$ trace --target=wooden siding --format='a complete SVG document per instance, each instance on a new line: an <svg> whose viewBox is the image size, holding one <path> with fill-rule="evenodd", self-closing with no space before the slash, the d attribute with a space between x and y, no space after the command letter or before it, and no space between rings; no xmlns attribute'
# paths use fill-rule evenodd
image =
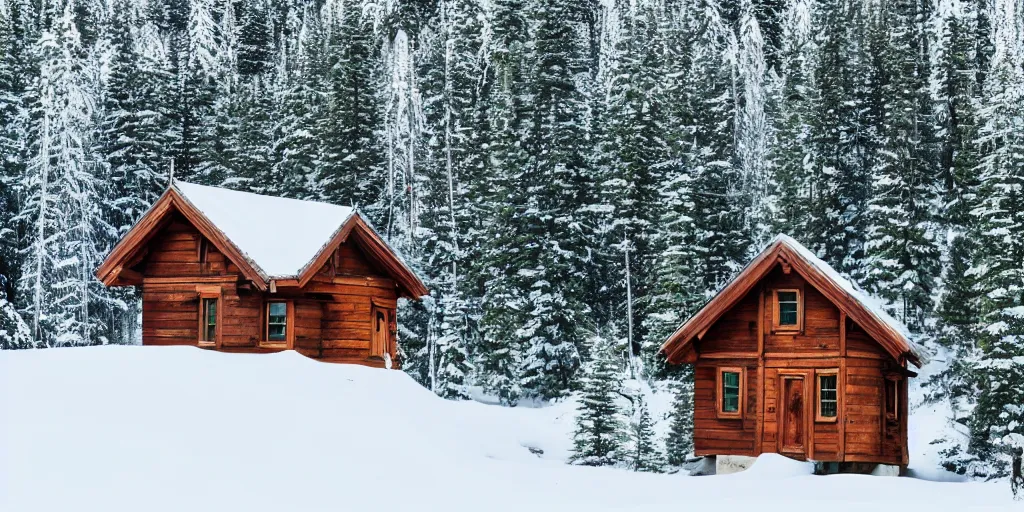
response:
<svg viewBox="0 0 1024 512"><path fill-rule="evenodd" d="M358 248L344 242L306 287L300 288L294 283L281 283L275 293L263 292L246 285L246 280L240 269L219 252L186 220L179 216L172 219L148 244L146 255L136 266L143 276L143 344L148 345L198 345L200 291L217 290L220 295L219 339L216 348L222 351L260 353L282 351L282 346L268 346L265 342L265 304L269 301L284 300L290 303L289 337L292 348L307 356L325 361L364 364L383 368L384 360L370 355L373 305L394 309L399 294L395 282L377 270ZM205 243L206 261L201 261L200 251Z"/></svg>
<svg viewBox="0 0 1024 512"><path fill-rule="evenodd" d="M699 362L695 368L694 413L694 448L697 455L721 454L726 455L742 455L753 453L757 419L756 398L758 388L757 367L755 360L716 360L712 362ZM716 388L716 373L720 367L743 367L746 384L745 402L743 405L743 417L739 419L719 419L715 397L718 392Z"/></svg>
<svg viewBox="0 0 1024 512"><path fill-rule="evenodd" d="M866 462L906 465L907 379L898 380L899 407L898 421L887 420L885 416L885 378L900 370L900 365L885 349L820 292L794 272L786 273L778 264L730 310L723 314L694 345L696 349L694 412L694 444L697 455L750 455L782 451L781 431L784 412L802 420L803 453L785 453L791 457L821 461ZM747 390L743 419L719 419L716 407L716 373L721 367L744 367ZM772 330L775 289L797 289L802 293L803 329L792 331ZM818 397L817 371L835 371L837 376L838 412L835 421L816 418ZM790 379L790 389L802 383L802 411L790 411L783 395L783 379Z"/></svg>
<svg viewBox="0 0 1024 512"><path fill-rule="evenodd" d="M697 344L698 351L705 357L714 357L734 355L756 355L758 348L758 338L757 323L759 292L755 290L749 293L731 310L725 313L719 321L712 325L704 336Z"/></svg>

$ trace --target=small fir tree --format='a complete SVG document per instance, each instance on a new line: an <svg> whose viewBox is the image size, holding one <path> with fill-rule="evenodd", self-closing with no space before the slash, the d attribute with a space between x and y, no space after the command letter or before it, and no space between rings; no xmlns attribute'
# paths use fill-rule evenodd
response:
<svg viewBox="0 0 1024 512"><path fill-rule="evenodd" d="M614 351L611 338L599 333L591 339L590 358L583 369L582 388L575 429L573 453L570 460L573 464L593 466L606 466L618 464L623 459L624 432L620 411L616 399L620 392L622 368L619 359Z"/></svg>
<svg viewBox="0 0 1024 512"><path fill-rule="evenodd" d="M631 419L629 431L631 441L630 452L626 455L633 470L639 472L653 472L658 473L663 472L665 461L661 448L656 441L656 434L654 430L654 422L649 410L643 391L634 398L634 406L635 410Z"/></svg>
<svg viewBox="0 0 1024 512"><path fill-rule="evenodd" d="M678 382L675 387L675 394L669 418L670 422L669 432L666 441L666 447L667 463L672 466L681 466L687 459L693 451L693 401L692 382Z"/></svg>

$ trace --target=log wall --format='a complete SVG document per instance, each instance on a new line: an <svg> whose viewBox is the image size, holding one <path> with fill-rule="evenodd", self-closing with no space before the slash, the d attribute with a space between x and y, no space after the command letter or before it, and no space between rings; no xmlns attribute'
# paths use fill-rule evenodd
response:
<svg viewBox="0 0 1024 512"><path fill-rule="evenodd" d="M220 293L219 339L215 348L222 351L259 353L281 351L281 346L270 346L264 341L265 307L266 301L289 301L289 345L302 354L325 361L384 366L384 359L370 355L372 313L375 306L393 314L397 301L396 284L384 275L354 246L344 243L306 287L300 289L295 282L281 282L275 293L261 292L249 286L238 267L229 261L183 218L175 218L149 242L147 254L136 267L143 276L143 345L198 345L200 293ZM394 340L389 345L389 353L395 354ZM204 244L205 259L200 261Z"/></svg>
<svg viewBox="0 0 1024 512"><path fill-rule="evenodd" d="M899 364L876 342L823 295L794 272L787 273L778 265L738 303L715 322L694 345L698 354L695 365L694 432L695 452L699 455L756 455L760 453L782 451L781 431L787 404L782 388L783 378L802 379L804 444L803 453L785 453L796 458L823 461L907 464L906 428L907 416L907 379L898 380L899 413L896 418L885 418L885 379L899 371ZM746 396L741 419L723 419L717 408L716 372L725 367L744 368ZM773 327L774 289L796 289L802 291L803 327L797 331L778 330ZM817 371L837 371L839 400L838 415L834 421L816 419L818 400Z"/></svg>

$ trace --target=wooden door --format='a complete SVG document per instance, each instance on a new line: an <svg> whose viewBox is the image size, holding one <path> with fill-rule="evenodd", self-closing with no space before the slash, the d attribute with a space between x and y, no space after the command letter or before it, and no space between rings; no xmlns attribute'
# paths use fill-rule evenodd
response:
<svg viewBox="0 0 1024 512"><path fill-rule="evenodd" d="M805 395L804 378L797 376L782 376L783 406L781 413L781 424L782 430L780 451L783 453L804 455L806 446Z"/></svg>
<svg viewBox="0 0 1024 512"><path fill-rule="evenodd" d="M389 358L394 358L396 349L395 343L396 325L395 317L396 319L395 309L374 304L372 310L371 339L371 349L370 356L375 357L384 358L386 353Z"/></svg>
<svg viewBox="0 0 1024 512"><path fill-rule="evenodd" d="M372 314L372 324L371 357L383 357L388 348L388 322L386 309L374 306Z"/></svg>

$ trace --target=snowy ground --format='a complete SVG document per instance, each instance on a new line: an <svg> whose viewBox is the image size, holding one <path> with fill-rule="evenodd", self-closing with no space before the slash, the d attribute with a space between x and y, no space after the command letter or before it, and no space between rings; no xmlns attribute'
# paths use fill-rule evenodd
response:
<svg viewBox="0 0 1024 512"><path fill-rule="evenodd" d="M472 402L455 403L437 399L400 372L318 363L294 353L267 355L222 354L185 347L103 347L95 348L0 352L0 511L216 511L395 510L437 511L570 510L731 510L733 506L772 510L797 510L809 505L827 505L829 511L864 511L883 506L912 511L1016 510L1005 483L942 483L918 479L843 475L824 477L807 475L808 466L769 455L744 474L709 477L637 474L623 470L564 466L572 420L572 404L512 409ZM540 457L529 448L545 450Z"/></svg>

